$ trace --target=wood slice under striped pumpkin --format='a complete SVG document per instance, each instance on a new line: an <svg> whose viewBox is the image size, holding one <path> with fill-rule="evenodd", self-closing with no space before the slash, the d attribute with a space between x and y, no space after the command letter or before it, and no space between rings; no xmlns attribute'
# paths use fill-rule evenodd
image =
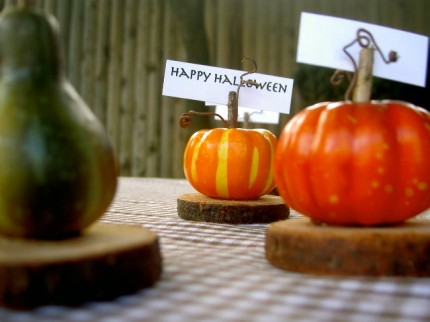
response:
<svg viewBox="0 0 430 322"><path fill-rule="evenodd" d="M289 208L279 196L269 195L265 195L257 199L253 200L240 201L216 199L208 197L199 193L190 193L181 195L177 199L177 206L178 216L183 219L193 221L199 221L220 223L237 224L268 223L288 218L289 214Z"/></svg>

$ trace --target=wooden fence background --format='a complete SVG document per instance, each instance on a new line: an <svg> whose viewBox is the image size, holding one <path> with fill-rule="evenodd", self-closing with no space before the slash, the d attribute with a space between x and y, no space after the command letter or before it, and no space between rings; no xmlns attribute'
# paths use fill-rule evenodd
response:
<svg viewBox="0 0 430 322"><path fill-rule="evenodd" d="M74 86L105 126L112 139L120 164L120 175L126 176L182 177L182 153L189 136L200 127L218 125L212 120L199 120L192 129L184 130L177 125L180 114L192 108L205 109L201 103L166 97L161 96L165 59L172 59L232 68L241 68L240 62L243 57L252 57L258 62L258 72L286 77L294 77L299 67L295 62L300 12L304 11L327 14L389 26L426 35L430 35L430 0L72 0L35 0L34 5L53 14L59 21L64 52L66 73ZM301 86L296 82L291 113L295 113L305 105L301 93L296 89ZM290 116L282 116L279 125L265 127L278 134ZM0 0L1 7L15 4L21 0Z"/></svg>

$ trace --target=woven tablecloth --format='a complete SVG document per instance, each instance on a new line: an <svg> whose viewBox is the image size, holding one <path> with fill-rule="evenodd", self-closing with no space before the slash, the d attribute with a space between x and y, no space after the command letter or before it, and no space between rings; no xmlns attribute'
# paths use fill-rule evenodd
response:
<svg viewBox="0 0 430 322"><path fill-rule="evenodd" d="M236 225L191 222L179 219L176 209L177 196L194 191L184 179L120 178L120 184L115 200L101 221L107 223L139 224L159 234L163 259L163 275L154 287L142 290L132 295L123 296L109 302L90 302L74 308L57 306L48 306L22 312L0 308L0 322L35 322L72 321L76 322L193 321L276 321L361 322L430 321L430 278L345 278L323 277L288 272L272 266L265 258L264 243L266 224ZM290 218L301 216L293 211Z"/></svg>

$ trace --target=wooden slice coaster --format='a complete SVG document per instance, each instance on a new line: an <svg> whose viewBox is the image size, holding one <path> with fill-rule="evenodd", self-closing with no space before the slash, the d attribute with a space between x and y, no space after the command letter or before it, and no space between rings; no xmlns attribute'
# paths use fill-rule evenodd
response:
<svg viewBox="0 0 430 322"><path fill-rule="evenodd" d="M0 237L0 305L10 307L23 309L48 304L74 305L91 300L107 300L112 299L120 295L132 293L142 288L151 286L159 279L162 268L161 257L157 235L140 226L103 224L94 224L80 236L68 239L51 241L18 239Z"/></svg>
<svg viewBox="0 0 430 322"><path fill-rule="evenodd" d="M346 275L377 276L412 276L419 277L430 276L430 220L420 219L414 219L397 226L364 228L360 227L337 227L313 224L309 219L296 219L269 224L266 234L265 248L267 260L274 265L286 270L304 273L345 276Z"/></svg>
<svg viewBox="0 0 430 322"><path fill-rule="evenodd" d="M214 199L198 193L190 193L182 195L177 198L177 208L179 217L186 220L212 222L217 223L240 224L263 223L268 223L288 218L290 209L286 206L281 197L272 195L265 195L255 200L240 201L228 200Z"/></svg>

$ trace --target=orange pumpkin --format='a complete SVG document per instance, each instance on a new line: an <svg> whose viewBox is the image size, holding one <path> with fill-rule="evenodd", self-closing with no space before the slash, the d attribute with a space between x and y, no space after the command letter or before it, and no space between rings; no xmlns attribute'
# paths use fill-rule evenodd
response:
<svg viewBox="0 0 430 322"><path fill-rule="evenodd" d="M334 103L319 103L304 110L293 117L284 129L280 137L275 157L275 180L280 194L289 206L317 221L337 225L377 225L399 223L420 213L430 207L430 112L407 103L396 101L374 101L363 103L345 101Z"/></svg>
<svg viewBox="0 0 430 322"><path fill-rule="evenodd" d="M197 191L210 197L222 199L239 200L248 200L255 199L271 191L274 187L273 168L274 154L277 142L276 137L269 131L262 129L252 130L236 128L216 128L209 130L201 130L193 134L187 144L184 154L183 166L186 178Z"/></svg>

